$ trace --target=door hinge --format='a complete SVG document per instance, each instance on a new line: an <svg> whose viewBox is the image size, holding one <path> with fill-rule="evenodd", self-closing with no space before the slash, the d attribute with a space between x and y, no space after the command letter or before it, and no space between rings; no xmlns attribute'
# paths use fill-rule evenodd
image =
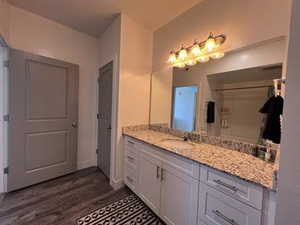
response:
<svg viewBox="0 0 300 225"><path fill-rule="evenodd" d="M10 61L9 60L5 60L4 63L4 67L9 67L10 65Z"/></svg>
<svg viewBox="0 0 300 225"><path fill-rule="evenodd" d="M99 154L99 149L96 149L96 154Z"/></svg>
<svg viewBox="0 0 300 225"><path fill-rule="evenodd" d="M99 113L98 115L97 113L97 119L101 118L100 117Z"/></svg>
<svg viewBox="0 0 300 225"><path fill-rule="evenodd" d="M9 122L10 121L10 117L9 114L7 114L3 116L3 120L6 122Z"/></svg>
<svg viewBox="0 0 300 225"><path fill-rule="evenodd" d="M9 172L9 167L5 167L4 170L4 174L8 174Z"/></svg>

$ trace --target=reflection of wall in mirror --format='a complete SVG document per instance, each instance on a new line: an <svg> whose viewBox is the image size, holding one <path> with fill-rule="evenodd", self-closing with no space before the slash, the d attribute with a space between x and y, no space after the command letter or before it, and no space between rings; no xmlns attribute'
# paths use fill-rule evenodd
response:
<svg viewBox="0 0 300 225"><path fill-rule="evenodd" d="M268 88L260 88L258 89L252 89L236 90L220 92L219 94L221 95L219 104L221 109L225 109L220 114L221 123L220 132L221 137L237 139L243 141L253 143L257 143L259 139L260 135L260 128L262 125L263 118L263 114L259 113L259 110L263 105L266 101L268 97ZM266 81L264 82L251 82L236 83L235 87L257 86L265 84L266 86L272 84L271 81ZM230 88L234 87L233 85L224 85L224 88ZM226 125L222 127L223 121L226 121Z"/></svg>
<svg viewBox="0 0 300 225"><path fill-rule="evenodd" d="M164 70L152 73L151 98L150 122L152 124L168 124L168 126L170 126L171 120L172 100L173 76L173 68L169 68Z"/></svg>

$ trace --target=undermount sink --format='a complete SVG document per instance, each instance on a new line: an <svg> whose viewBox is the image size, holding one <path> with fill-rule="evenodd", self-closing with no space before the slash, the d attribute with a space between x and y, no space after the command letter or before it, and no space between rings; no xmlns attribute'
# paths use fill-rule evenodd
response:
<svg viewBox="0 0 300 225"><path fill-rule="evenodd" d="M163 140L159 143L167 146L174 147L184 149L191 149L195 146L191 143L183 140L175 139L167 139Z"/></svg>

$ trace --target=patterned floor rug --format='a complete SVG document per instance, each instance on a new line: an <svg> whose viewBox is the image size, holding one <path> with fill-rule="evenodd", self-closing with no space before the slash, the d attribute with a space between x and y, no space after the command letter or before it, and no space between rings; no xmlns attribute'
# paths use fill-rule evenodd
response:
<svg viewBox="0 0 300 225"><path fill-rule="evenodd" d="M77 225L165 225L139 198L133 194L125 198L110 204L100 209L98 209L85 216L81 218L77 219Z"/></svg>

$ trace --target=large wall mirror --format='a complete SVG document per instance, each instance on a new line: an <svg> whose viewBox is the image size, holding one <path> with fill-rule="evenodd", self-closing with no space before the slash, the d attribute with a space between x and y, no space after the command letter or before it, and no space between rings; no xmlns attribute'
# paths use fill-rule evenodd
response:
<svg viewBox="0 0 300 225"><path fill-rule="evenodd" d="M281 79L283 72L282 63L284 59L285 47L285 40L282 39L263 43L259 45L253 46L237 51L228 53L223 59L182 69L176 68L168 68L152 73L151 94L151 101L150 124L155 125L166 126L177 129L192 132L198 132L213 136L218 136L256 144L263 144L262 135L266 120L266 115L259 111L263 106L273 95L277 95L274 85L274 80Z"/></svg>

